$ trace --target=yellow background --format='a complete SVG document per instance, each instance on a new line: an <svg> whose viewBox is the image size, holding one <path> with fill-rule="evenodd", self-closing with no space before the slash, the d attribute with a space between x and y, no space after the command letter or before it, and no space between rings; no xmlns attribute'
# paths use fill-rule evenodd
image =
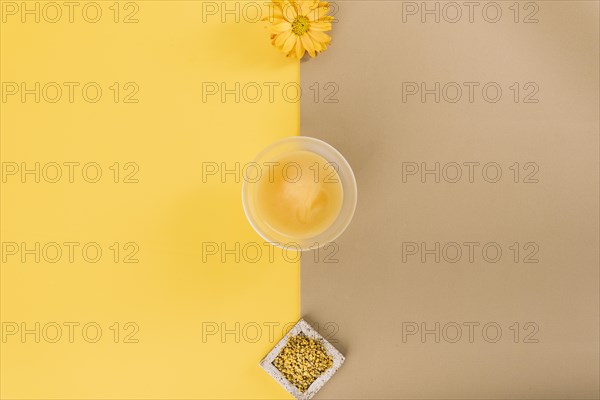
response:
<svg viewBox="0 0 600 400"><path fill-rule="evenodd" d="M217 175L202 183L202 162L226 163L227 168L250 161L264 146L280 138L299 134L299 103L286 101L278 90L272 103L265 92L256 104L229 96L224 104L216 95L202 102L202 82L249 83L277 82L281 85L299 80L299 62L288 60L271 47L263 23L236 22L236 15L204 15L201 1L138 1L137 23L114 23L113 1L99 1L103 12L99 23L86 23L81 14L82 1L70 24L65 14L58 23L19 21L20 15L10 16L1 24L1 82L80 82L97 82L104 91L98 103L87 103L76 88L74 103L68 103L65 91L59 103L34 102L31 95L24 104L14 95L1 104L1 161L45 165L51 162L98 162L104 174L98 183L87 183L77 171L73 184L64 175L58 183L34 182L31 175L22 184L18 176L8 176L1 193L1 242L41 242L97 242L104 252L99 263L87 263L76 250L74 263L68 263L65 253L59 263L34 262L32 255L23 264L17 256L8 256L1 269L1 322L36 324L76 322L74 343L69 343L66 327L58 343L36 342L30 334L23 344L19 335L8 336L1 346L1 397L6 398L285 398L289 395L257 365L283 333L282 325L299 319L299 263L287 261L276 251L274 261L263 255L257 263L237 262L230 255L223 264L217 255L202 261L202 243L263 243L247 222L241 206L241 183L229 174L223 184ZM225 323L228 330L254 322L263 328L256 344L228 334L223 342L217 334L202 341L202 327L205 322ZM138 343L115 343L109 327L115 323L133 322L139 326ZM139 263L115 263L109 245L137 242ZM139 166L138 183L114 183L111 165L133 162ZM112 83L136 82L138 103L113 102ZM98 343L88 343L82 338L81 327L95 321L104 331ZM135 10L121 1L119 19ZM279 323L272 341L265 323Z"/></svg>

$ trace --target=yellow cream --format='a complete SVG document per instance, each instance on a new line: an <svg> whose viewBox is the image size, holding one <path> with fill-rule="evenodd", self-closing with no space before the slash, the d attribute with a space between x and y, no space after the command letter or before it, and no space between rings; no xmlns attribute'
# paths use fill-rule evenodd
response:
<svg viewBox="0 0 600 400"><path fill-rule="evenodd" d="M341 209L343 197L343 188L337 172L337 166L328 162L318 154L303 149L289 154L277 160L264 171L257 185L256 198L256 210L261 219L273 229L288 237L301 239L313 237L326 230L336 219Z"/></svg>

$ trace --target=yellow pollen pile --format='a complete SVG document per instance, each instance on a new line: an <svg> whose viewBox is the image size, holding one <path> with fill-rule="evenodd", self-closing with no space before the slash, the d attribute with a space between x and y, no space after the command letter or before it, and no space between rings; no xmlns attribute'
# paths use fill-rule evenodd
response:
<svg viewBox="0 0 600 400"><path fill-rule="evenodd" d="M303 335L291 336L288 342L273 362L273 365L283 374L286 379L304 393L314 381L333 365L333 358L327 354L326 350L321 342L307 337Z"/></svg>

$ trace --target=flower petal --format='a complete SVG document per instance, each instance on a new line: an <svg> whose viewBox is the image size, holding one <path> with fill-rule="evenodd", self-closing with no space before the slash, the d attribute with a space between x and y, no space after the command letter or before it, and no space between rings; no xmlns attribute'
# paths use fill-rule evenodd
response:
<svg viewBox="0 0 600 400"><path fill-rule="evenodd" d="M292 29L292 27L290 23L286 21L282 22L280 22L272 25L271 28L272 32L276 33L281 32L288 31Z"/></svg>
<svg viewBox="0 0 600 400"><path fill-rule="evenodd" d="M273 43L276 47L281 48L282 48L286 41L292 33L291 31L285 31L287 32L280 33L275 39Z"/></svg>
<svg viewBox="0 0 600 400"><path fill-rule="evenodd" d="M309 33L311 32L307 32L307 34L311 39L315 49L315 52L319 53L325 50L326 46L325 44L318 41Z"/></svg>
<svg viewBox="0 0 600 400"><path fill-rule="evenodd" d="M274 16L270 16L263 18L263 21L267 21L271 23L271 25L275 25L279 24L283 22L289 22L284 19L285 18L281 18Z"/></svg>
<svg viewBox="0 0 600 400"><path fill-rule="evenodd" d="M309 35L305 34L301 36L300 37L301 41L304 48L307 50L311 57L315 58L315 47Z"/></svg>
<svg viewBox="0 0 600 400"><path fill-rule="evenodd" d="M282 47L282 52L286 53L290 52L297 44L298 40L297 39L297 35L293 34L291 34L285 41Z"/></svg>
<svg viewBox="0 0 600 400"><path fill-rule="evenodd" d="M313 29L311 24L311 29L309 29L308 34L310 35L314 42L329 44L331 41L331 37L327 34L322 31Z"/></svg>
<svg viewBox="0 0 600 400"><path fill-rule="evenodd" d="M296 45L296 49L295 47L296 53L296 58L299 60L304 56L305 50L301 40L297 40Z"/></svg>
<svg viewBox="0 0 600 400"><path fill-rule="evenodd" d="M293 22L296 18L298 15L296 8L293 3L289 1L285 1L282 5L282 14L285 19L289 22Z"/></svg>
<svg viewBox="0 0 600 400"><path fill-rule="evenodd" d="M318 0L297 0L298 8L298 13L299 15L308 16L314 8L318 7L319 3Z"/></svg>
<svg viewBox="0 0 600 400"><path fill-rule="evenodd" d="M311 22L310 25L310 29L313 30L324 31L328 31L332 29L331 23L329 22Z"/></svg>
<svg viewBox="0 0 600 400"><path fill-rule="evenodd" d="M320 21L326 16L329 11L329 3L324 3L327 5L323 6L319 5L318 7L310 11L310 12L307 16L309 20L309 21L314 22Z"/></svg>

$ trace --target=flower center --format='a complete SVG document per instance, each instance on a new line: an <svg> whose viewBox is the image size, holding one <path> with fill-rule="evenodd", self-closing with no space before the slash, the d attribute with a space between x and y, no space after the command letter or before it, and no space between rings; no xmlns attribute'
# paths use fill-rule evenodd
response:
<svg viewBox="0 0 600 400"><path fill-rule="evenodd" d="M308 31L310 26L309 19L305 16L297 16L293 22L292 23L292 32L297 35L300 36L304 34Z"/></svg>

